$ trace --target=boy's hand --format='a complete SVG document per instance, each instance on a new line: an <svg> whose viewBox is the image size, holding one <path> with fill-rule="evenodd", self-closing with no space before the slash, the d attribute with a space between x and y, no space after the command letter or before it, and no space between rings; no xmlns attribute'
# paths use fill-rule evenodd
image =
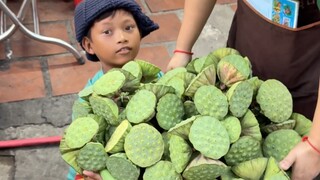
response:
<svg viewBox="0 0 320 180"><path fill-rule="evenodd" d="M167 71L171 70L178 67L184 67L188 64L192 57L192 56L187 54L181 53L175 53L171 59L167 67Z"/></svg>
<svg viewBox="0 0 320 180"><path fill-rule="evenodd" d="M84 179L87 180L102 180L102 176L101 178L100 174L92 172L93 171L88 171L84 170L83 173L85 177Z"/></svg>

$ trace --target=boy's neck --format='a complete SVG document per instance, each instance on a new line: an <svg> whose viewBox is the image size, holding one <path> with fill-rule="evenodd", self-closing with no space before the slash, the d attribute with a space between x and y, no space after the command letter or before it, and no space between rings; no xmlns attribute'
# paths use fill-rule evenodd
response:
<svg viewBox="0 0 320 180"><path fill-rule="evenodd" d="M110 70L110 69L115 68L116 68L116 67L109 65L103 65L102 63L102 70L104 74Z"/></svg>

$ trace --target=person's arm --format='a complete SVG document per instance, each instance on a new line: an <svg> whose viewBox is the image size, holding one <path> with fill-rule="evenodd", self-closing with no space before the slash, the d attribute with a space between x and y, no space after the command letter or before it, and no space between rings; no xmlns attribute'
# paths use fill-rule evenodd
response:
<svg viewBox="0 0 320 180"><path fill-rule="evenodd" d="M188 52L191 52L192 48L194 44L198 38L212 11L217 0L186 0L184 7L184 15L179 33L177 40L176 46L176 50L180 50ZM187 66L186 65L191 59L191 55L178 52L174 54L167 67L167 70L173 69L177 67Z"/></svg>
<svg viewBox="0 0 320 180"><path fill-rule="evenodd" d="M320 172L320 115L320 79L319 82L319 86L317 102L316 108L313 120L312 127L309 133L308 140L309 142L305 141L300 143L294 147L284 159L280 163L280 167L284 170L288 170L293 164L293 169L291 178L295 180L314 179Z"/></svg>
<svg viewBox="0 0 320 180"><path fill-rule="evenodd" d="M319 84L318 97L317 102L316 109L314 114L312 127L309 134L309 141L313 144L320 150L320 81Z"/></svg>

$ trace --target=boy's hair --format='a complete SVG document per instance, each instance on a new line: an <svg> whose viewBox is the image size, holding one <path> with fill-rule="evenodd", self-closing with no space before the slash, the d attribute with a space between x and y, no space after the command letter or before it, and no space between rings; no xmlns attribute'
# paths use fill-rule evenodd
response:
<svg viewBox="0 0 320 180"><path fill-rule="evenodd" d="M140 32L142 38L144 37L153 31L159 28L159 26L153 22L150 18L143 13L139 5L133 0L84 0L75 8L75 14L74 18L76 37L77 41L79 42L82 48L82 40L88 33L92 25L96 20L102 16L111 16L106 12L112 12L118 9L124 9L132 14L136 22ZM93 61L99 61L96 55L92 55L86 52L87 59Z"/></svg>

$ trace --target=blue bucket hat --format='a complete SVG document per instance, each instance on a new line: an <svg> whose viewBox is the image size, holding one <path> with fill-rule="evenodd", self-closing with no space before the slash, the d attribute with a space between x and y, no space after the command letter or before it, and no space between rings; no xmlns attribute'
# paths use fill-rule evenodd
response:
<svg viewBox="0 0 320 180"><path fill-rule="evenodd" d="M80 44L83 49L81 44L82 40L87 34L91 26L95 20L97 18L103 13L107 11L111 11L117 9L124 9L132 14L138 26L142 38L144 37L153 31L159 28L159 26L153 22L150 18L143 13L139 5L133 0L84 0L79 4L78 4L75 10L75 14L74 18L76 38ZM93 55L86 53L87 59L93 61L99 61L96 55Z"/></svg>

